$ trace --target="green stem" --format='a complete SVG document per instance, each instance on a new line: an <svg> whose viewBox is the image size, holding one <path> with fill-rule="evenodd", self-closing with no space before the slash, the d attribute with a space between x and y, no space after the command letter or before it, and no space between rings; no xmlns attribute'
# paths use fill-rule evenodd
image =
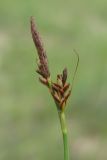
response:
<svg viewBox="0 0 107 160"><path fill-rule="evenodd" d="M65 118L65 114L64 111L60 111L59 114L60 121L61 127L63 138L64 152L64 160L69 160L69 154L68 143L67 130Z"/></svg>

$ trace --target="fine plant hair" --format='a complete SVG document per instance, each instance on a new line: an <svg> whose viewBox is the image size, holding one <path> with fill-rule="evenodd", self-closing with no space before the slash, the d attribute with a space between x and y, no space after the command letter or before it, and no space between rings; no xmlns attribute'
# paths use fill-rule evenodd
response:
<svg viewBox="0 0 107 160"><path fill-rule="evenodd" d="M31 25L31 32L33 40L34 43L37 50L38 56L38 67L36 71L40 76L39 77L39 81L48 88L50 93L52 96L55 102L57 109L60 121L61 128L63 137L64 153L64 160L69 160L69 153L68 140L67 131L65 115L65 110L68 99L70 97L73 85L79 62L79 56L75 49L74 52L77 57L77 62L74 73L72 81L72 85L69 85L71 84L67 82L68 72L67 73L67 68L64 68L61 74L58 74L57 77L56 82L53 82L51 78L50 70L49 69L47 56L39 33L37 30L37 26L35 25L33 17L32 16L30 21Z"/></svg>

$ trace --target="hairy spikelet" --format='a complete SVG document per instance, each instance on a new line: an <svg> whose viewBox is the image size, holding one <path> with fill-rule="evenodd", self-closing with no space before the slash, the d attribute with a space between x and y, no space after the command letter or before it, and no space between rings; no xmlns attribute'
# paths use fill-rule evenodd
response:
<svg viewBox="0 0 107 160"><path fill-rule="evenodd" d="M37 72L42 76L47 79L50 77L50 71L49 73L48 63L47 59L46 52L44 49L43 44L41 40L40 36L37 30L37 28L32 17L31 18L31 30L32 36L35 46L36 47L39 58L39 62Z"/></svg>

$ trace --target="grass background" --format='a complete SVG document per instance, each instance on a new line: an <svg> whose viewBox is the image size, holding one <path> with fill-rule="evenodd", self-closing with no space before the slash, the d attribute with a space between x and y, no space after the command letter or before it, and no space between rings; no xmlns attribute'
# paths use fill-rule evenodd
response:
<svg viewBox="0 0 107 160"><path fill-rule="evenodd" d="M69 75L69 82L72 81L73 72L76 64L76 58L73 52L73 47L78 51L80 58L80 63L73 90L72 95L69 101L66 112L69 131L70 153L71 160L107 160L107 154L106 152L107 148L107 1L103 0L80 0L82 1L72 0L65 1L63 0L35 0L28 1L24 0L13 0L5 1L1 0L0 3L0 160L48 160L50 159L63 160L63 149L61 133L59 126L59 122L57 112L53 101L46 88L41 85L38 80L38 76L35 72L37 54L31 37L30 28L30 16L34 16L40 33L41 33L47 53L49 61L50 69L52 73L52 77L55 81L55 75L61 72L65 65L68 69Z"/></svg>

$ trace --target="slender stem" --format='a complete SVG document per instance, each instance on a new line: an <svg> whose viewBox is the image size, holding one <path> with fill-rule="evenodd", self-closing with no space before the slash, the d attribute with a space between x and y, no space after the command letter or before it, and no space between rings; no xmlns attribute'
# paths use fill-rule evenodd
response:
<svg viewBox="0 0 107 160"><path fill-rule="evenodd" d="M60 111L59 114L60 121L61 127L63 138L64 152L64 160L69 160L69 154L68 143L67 130L65 118L65 114L64 111Z"/></svg>

